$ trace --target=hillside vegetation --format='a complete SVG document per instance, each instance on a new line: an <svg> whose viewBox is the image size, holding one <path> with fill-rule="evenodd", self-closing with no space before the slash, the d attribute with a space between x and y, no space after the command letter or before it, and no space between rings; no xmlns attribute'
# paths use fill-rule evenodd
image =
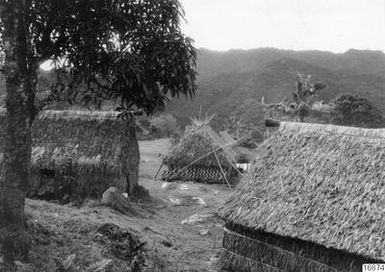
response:
<svg viewBox="0 0 385 272"><path fill-rule="evenodd" d="M340 54L318 51L297 51L268 48L247 50L232 50L224 52L218 52L205 49L200 49L197 62L199 91L193 99L183 97L173 99L166 108L166 114L170 114L177 119L177 125L183 127L190 123L190 117L196 117L200 114L216 115L210 124L216 129L229 128L229 121L241 113L240 109L245 107L252 99L254 104L264 97L265 103L277 103L290 96L295 89L295 80L298 72L312 75L312 81L327 84L327 88L320 93L319 99L327 103L331 101L341 94L347 93L356 94L372 102L384 116L385 112L385 54L379 51L361 50L351 50ZM53 72L40 70L38 92L43 95L55 81L55 76ZM68 103L56 102L48 108L57 109L65 109L69 107ZM5 90L3 82L0 78L0 102L4 105ZM106 109L114 109L116 105L108 103Z"/></svg>
<svg viewBox="0 0 385 272"><path fill-rule="evenodd" d="M217 115L213 121L214 127L219 129L226 123L226 119L242 106L245 100L252 99L260 101L263 96L267 103L279 102L285 98L290 96L295 87L295 79L298 71L312 75L313 82L322 82L329 86L321 92L319 99L328 102L341 93L349 93L356 94L367 99L375 104L378 109L385 114L385 54L379 51L359 50L350 50L341 54L317 51L296 51L267 48L249 50L232 50L225 52L216 52L201 48L198 59L199 91L193 100L182 98L173 100L168 106L167 112L175 116L182 126L188 124L190 116L197 116L199 112Z"/></svg>

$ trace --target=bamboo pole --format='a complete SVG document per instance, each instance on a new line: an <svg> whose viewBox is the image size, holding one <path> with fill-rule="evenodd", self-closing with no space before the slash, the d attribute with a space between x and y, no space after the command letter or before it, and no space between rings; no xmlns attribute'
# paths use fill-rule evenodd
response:
<svg viewBox="0 0 385 272"><path fill-rule="evenodd" d="M162 163L164 162L162 162L156 173L155 177L154 175L154 180L156 180L158 176L158 175L162 168L164 164Z"/></svg>

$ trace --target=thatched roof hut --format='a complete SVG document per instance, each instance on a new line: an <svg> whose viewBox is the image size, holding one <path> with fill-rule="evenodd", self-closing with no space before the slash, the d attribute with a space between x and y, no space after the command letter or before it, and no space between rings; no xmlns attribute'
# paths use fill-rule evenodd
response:
<svg viewBox="0 0 385 272"><path fill-rule="evenodd" d="M163 157L163 164L168 167L168 171L163 176L168 180L178 179L183 180L192 180L204 182L223 182L230 179L234 174L236 153L229 144L224 141L208 124L201 124L199 125L192 125L187 127L178 144L172 147L171 151Z"/></svg>
<svg viewBox="0 0 385 272"><path fill-rule="evenodd" d="M223 264L232 271L360 271L363 262L385 261L385 203L384 199L385 187L385 129L374 130L337 126L294 123L281 123L280 130L269 138L260 148L255 164L252 169L243 179L219 212L226 222L223 244Z"/></svg>
<svg viewBox="0 0 385 272"><path fill-rule="evenodd" d="M57 111L46 111L39 114L33 125L32 132L33 147L32 154L32 182L30 191L39 194L47 194L47 190L54 195L61 190L65 190L72 196L80 197L93 196L100 196L108 187L113 186L117 187L123 191L127 190L127 179L133 182L137 177L139 162L139 152L136 140L132 134L128 122L117 118L118 112ZM3 112L0 124L2 133L0 140L0 146L4 146L5 116Z"/></svg>

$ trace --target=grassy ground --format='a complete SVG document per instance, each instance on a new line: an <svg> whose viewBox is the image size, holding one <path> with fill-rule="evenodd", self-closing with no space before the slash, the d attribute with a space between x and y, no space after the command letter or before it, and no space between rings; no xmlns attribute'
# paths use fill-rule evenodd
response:
<svg viewBox="0 0 385 272"><path fill-rule="evenodd" d="M161 188L162 182L153 180L154 176L160 165L160 155L168 152L169 144L167 138L157 140L140 142L141 157L140 176L140 184L150 192L151 201L141 201L136 206L140 212L140 216L130 216L121 214L99 204L95 201L91 201L79 208L71 205L60 205L43 201L27 199L26 204L26 212L29 218L28 222L30 231L34 239L31 261L34 267L19 263L19 271L134 271L135 262L141 263L143 257L147 271L215 271L210 260L218 254L222 237L222 222L216 215L217 208L221 205L228 195L229 191L225 185L212 185L193 183L176 183L166 189ZM142 256L134 256L136 261L132 262L132 253L127 246L129 238L124 231L131 233L141 242L146 242L143 248L146 253ZM106 224L113 224L121 228L124 232L112 237L101 234L99 229ZM120 246L117 252L117 242Z"/></svg>

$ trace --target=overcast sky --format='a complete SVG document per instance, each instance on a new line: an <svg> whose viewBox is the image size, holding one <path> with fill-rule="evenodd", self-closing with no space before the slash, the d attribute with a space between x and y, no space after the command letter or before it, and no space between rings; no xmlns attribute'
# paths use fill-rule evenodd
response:
<svg viewBox="0 0 385 272"><path fill-rule="evenodd" d="M185 10L187 22L183 27L186 34L195 40L195 46L216 50L225 50L239 48L247 49L262 47L271 47L300 50L314 49L337 52L343 52L351 48L381 50L385 52L385 0L180 0Z"/></svg>

